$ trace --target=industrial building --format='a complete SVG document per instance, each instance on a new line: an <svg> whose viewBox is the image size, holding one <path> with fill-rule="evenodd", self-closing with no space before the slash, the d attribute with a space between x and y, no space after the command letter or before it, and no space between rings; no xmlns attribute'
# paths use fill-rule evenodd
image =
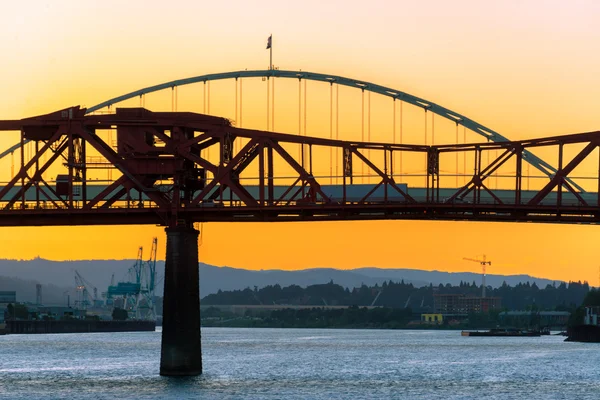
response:
<svg viewBox="0 0 600 400"><path fill-rule="evenodd" d="M0 291L0 330L4 330L5 318L5 311L8 305L8 304L12 304L16 303L16 291Z"/></svg>
<svg viewBox="0 0 600 400"><path fill-rule="evenodd" d="M499 318L502 323L506 325L517 326L527 326L533 324L540 326L559 327L565 327L567 324L571 313L567 311L507 311L499 313Z"/></svg>
<svg viewBox="0 0 600 400"><path fill-rule="evenodd" d="M501 297L489 297L467 296L463 294L434 294L434 314L453 315L466 315L470 313L479 313L501 308Z"/></svg>

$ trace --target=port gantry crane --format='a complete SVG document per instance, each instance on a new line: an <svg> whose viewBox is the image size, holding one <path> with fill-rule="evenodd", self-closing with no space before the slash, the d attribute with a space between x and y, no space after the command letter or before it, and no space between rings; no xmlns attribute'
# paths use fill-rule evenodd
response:
<svg viewBox="0 0 600 400"><path fill-rule="evenodd" d="M156 320L155 301L155 288L157 283L156 274L157 244L157 238L153 238L149 261L143 261L143 247L139 247L135 264L128 269L128 282L118 282L115 286L114 281L114 273L110 285L106 294L107 299L121 298L123 302L123 308L132 314L135 319L142 320Z"/></svg>
<svg viewBox="0 0 600 400"><path fill-rule="evenodd" d="M95 305L95 302L98 300L97 295L98 292L96 287L84 278L79 272L80 271L75 270L75 278L76 288L77 294L76 307L81 310L86 310L88 305ZM94 296L92 297L88 289L89 288L93 289Z"/></svg>
<svg viewBox="0 0 600 400"><path fill-rule="evenodd" d="M491 261L490 261L486 259L486 255L482 255L482 259L477 259L464 257L463 259L468 261L477 262L482 266L482 298L486 298L486 265L492 266L491 265Z"/></svg>
<svg viewBox="0 0 600 400"><path fill-rule="evenodd" d="M156 274L157 244L157 238L153 237L152 245L149 260L143 265L146 267L141 270L146 272L141 274L140 275L140 280L142 284L141 293L144 297L145 301L143 305L138 305L136 316L139 319L156 320L155 298Z"/></svg>

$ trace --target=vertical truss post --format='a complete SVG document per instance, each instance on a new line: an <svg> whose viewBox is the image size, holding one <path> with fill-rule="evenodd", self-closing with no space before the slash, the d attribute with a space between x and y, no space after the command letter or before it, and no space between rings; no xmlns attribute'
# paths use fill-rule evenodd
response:
<svg viewBox="0 0 600 400"><path fill-rule="evenodd" d="M439 202L439 152L437 148L433 147L429 147L427 151L427 201L435 202Z"/></svg>
<svg viewBox="0 0 600 400"><path fill-rule="evenodd" d="M345 170L342 175L342 204L346 204L346 177ZM600 199L599 197L599 201L600 203Z"/></svg>
<svg viewBox="0 0 600 400"><path fill-rule="evenodd" d="M302 136L302 81L300 76L298 79L298 136ZM299 157L301 157L301 164L303 168L304 166L304 144L300 142L299 153Z"/></svg>
<svg viewBox="0 0 600 400"><path fill-rule="evenodd" d="M182 177L180 173L173 177L174 182L173 187L172 201L170 205L171 207L171 223L172 225L176 224L178 219L179 211L181 204L181 184L184 182L181 182Z"/></svg>
<svg viewBox="0 0 600 400"><path fill-rule="evenodd" d="M427 146L427 132L428 134L427 125L427 107L424 107L424 145ZM426 171L425 172L427 175L427 158L425 160L425 164L424 166ZM426 156L427 157L427 153Z"/></svg>
<svg viewBox="0 0 600 400"><path fill-rule="evenodd" d="M353 183L353 178L352 155L352 151L348 146L344 146L343 149L343 200L345 205L347 196L346 192L347 178L349 178L351 186Z"/></svg>
<svg viewBox="0 0 600 400"><path fill-rule="evenodd" d="M231 135L227 134L220 137L219 156L219 168L223 169L231 160L232 152L232 146ZM222 205L223 201L223 193L225 186L222 181L219 184L219 201Z"/></svg>
<svg viewBox="0 0 600 400"><path fill-rule="evenodd" d="M301 168L304 169L305 169L305 161L306 157L305 152L305 145L303 141L300 145L301 147ZM304 185L302 185L302 190L301 188L302 196L304 196Z"/></svg>
<svg viewBox="0 0 600 400"><path fill-rule="evenodd" d="M371 141L371 91L369 91L367 96L368 100L368 113L367 140L370 145ZM367 150L367 158L371 160L371 149L370 146ZM371 181L371 174L368 169L367 172L368 174L367 181L369 184Z"/></svg>
<svg viewBox="0 0 600 400"><path fill-rule="evenodd" d="M477 173L478 179L477 192L476 190L477 198L477 204L481 204L481 196L482 184L481 179L482 181L482 155L483 151L479 146L478 151L478 169Z"/></svg>
<svg viewBox="0 0 600 400"><path fill-rule="evenodd" d="M67 158L68 170L68 179L69 191L68 198L69 208L73 209L74 191L74 182L75 180L73 176L74 174L74 168L73 168L75 160L74 153L74 143L73 134L69 131L68 138Z"/></svg>
<svg viewBox="0 0 600 400"><path fill-rule="evenodd" d="M335 121L336 130L335 139L339 141L339 84L337 84L336 87L336 109L335 113L336 117L336 123ZM337 146L335 149L335 158L336 162L335 173L336 179L335 183L337 184L338 183L339 173L339 149Z"/></svg>
<svg viewBox="0 0 600 400"><path fill-rule="evenodd" d="M309 176L313 179L314 179L313 172L313 160L312 147L312 143L309 143L308 147L309 157ZM306 182L303 182L303 186L302 184L303 190L303 197L304 195L304 189L306 186ZM309 192L309 194L312 190L312 185Z"/></svg>
<svg viewBox="0 0 600 400"><path fill-rule="evenodd" d="M25 132L21 131L21 145L20 149L21 155L21 161L20 172L19 172L21 176L21 189L22 193L21 198L21 208L25 210L25 178L26 172L24 168L25 166L25 144L24 133Z"/></svg>
<svg viewBox="0 0 600 400"><path fill-rule="evenodd" d="M436 202L439 202L440 200L440 178L439 173L440 175L439 158L439 152L436 148L436 180L437 184L436 189Z"/></svg>
<svg viewBox="0 0 600 400"><path fill-rule="evenodd" d="M273 150L272 146L267 146L267 165L268 183L267 181L268 187L268 204L273 206L274 202L274 169L273 154Z"/></svg>
<svg viewBox="0 0 600 400"><path fill-rule="evenodd" d="M345 146L343 149L344 159L344 175L345 179L346 177L350 178L350 184L353 184L353 165L352 150L348 147Z"/></svg>
<svg viewBox="0 0 600 400"><path fill-rule="evenodd" d="M516 163L515 186L515 205L521 205L522 189L522 159L523 147L520 145L518 145L515 150L516 150Z"/></svg>
<svg viewBox="0 0 600 400"><path fill-rule="evenodd" d="M40 177L38 176L39 172L39 142L37 139L35 142L35 152L36 156L35 171L34 177L35 181L36 189L35 187L36 203L36 209L40 209L40 190L39 185Z"/></svg>
<svg viewBox="0 0 600 400"><path fill-rule="evenodd" d="M598 195L597 204L599 208L600 206L600 146L596 147L599 149L599 155L598 174L597 179L598 183L598 187L597 191Z"/></svg>
<svg viewBox="0 0 600 400"><path fill-rule="evenodd" d="M480 151L479 146L476 146L474 156L474 164L473 181L474 185L473 194L473 204L477 204L477 195L478 187L477 185L480 178L479 171L480 170L479 166L480 160L481 162Z"/></svg>
<svg viewBox="0 0 600 400"><path fill-rule="evenodd" d="M394 165L394 150L392 149L390 149L390 177L394 182L394 174L395 170Z"/></svg>
<svg viewBox="0 0 600 400"><path fill-rule="evenodd" d="M393 119L392 124L393 128L392 132L393 144L396 144L396 99L394 96L392 106L393 104ZM393 179L394 173L393 173L395 162L394 156L392 151L390 155L391 157L391 171L392 169L391 175Z"/></svg>
<svg viewBox="0 0 600 400"><path fill-rule="evenodd" d="M235 118L236 124L238 121L238 77L236 77L235 80ZM237 143L235 143L234 146L234 151L237 150Z"/></svg>
<svg viewBox="0 0 600 400"><path fill-rule="evenodd" d="M387 149L383 148L384 160L384 174L388 177L389 177L388 170L388 168ZM387 203L388 201L388 183L387 179L385 180L384 181L384 202Z"/></svg>
<svg viewBox="0 0 600 400"><path fill-rule="evenodd" d="M312 178L313 176L313 159L312 148L312 144L309 144L309 173Z"/></svg>
<svg viewBox="0 0 600 400"><path fill-rule="evenodd" d="M557 174L560 174L559 179L557 185L557 207L559 210L562 204L562 190L563 186L564 178L562 175L563 163L563 142L559 143L558 166Z"/></svg>
<svg viewBox="0 0 600 400"><path fill-rule="evenodd" d="M82 189L81 195L82 207L85 207L87 200L87 168L86 149L87 141L81 138L81 161L82 163L81 167Z"/></svg>
<svg viewBox="0 0 600 400"><path fill-rule="evenodd" d="M364 124L365 126L365 111L364 113L365 105L364 92L364 88L362 88L362 95L361 116L361 142L365 142ZM363 183L365 182L364 175L364 164L361 163L361 182Z"/></svg>
<svg viewBox="0 0 600 400"><path fill-rule="evenodd" d="M299 85L298 86L298 135L302 137L302 84L301 77L299 77L298 80Z"/></svg>
<svg viewBox="0 0 600 400"><path fill-rule="evenodd" d="M265 188L264 183L265 179L264 146L264 142L261 141L259 145L258 151L259 163L259 202L261 206L265 204L264 191Z"/></svg>
<svg viewBox="0 0 600 400"><path fill-rule="evenodd" d="M330 82L330 95L329 97L330 101L329 124L329 128L330 132L329 139L333 141L333 82ZM333 146L329 146L329 158L330 166L329 170L330 174L330 184L333 184Z"/></svg>
<svg viewBox="0 0 600 400"><path fill-rule="evenodd" d="M394 154L393 149L390 149L390 179L394 182L395 182L394 177L394 171L395 173L394 164Z"/></svg>
<svg viewBox="0 0 600 400"><path fill-rule="evenodd" d="M221 155L220 160L221 166L230 162L233 157L234 149L234 145L235 137L229 133L225 133L221 139Z"/></svg>

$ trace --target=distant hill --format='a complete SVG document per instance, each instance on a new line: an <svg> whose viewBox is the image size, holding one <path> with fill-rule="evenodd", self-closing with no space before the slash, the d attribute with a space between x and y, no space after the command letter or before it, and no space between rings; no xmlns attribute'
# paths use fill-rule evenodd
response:
<svg viewBox="0 0 600 400"><path fill-rule="evenodd" d="M388 281L411 283L417 287L431 284L447 284L458 285L460 281L481 283L481 274L467 272L455 273L406 269L394 269L362 268L350 270L342 270L327 268L318 268L294 271L274 270L262 270L258 271L227 267L218 267L200 263L200 289L202 298L219 290L232 290L267 286L276 284L287 286L294 284L304 287L316 284L326 283L332 280L339 285L350 288L358 287L363 284L370 286ZM99 294L106 291L113 274L116 282L127 280L127 271L136 262L132 260L84 260L59 262L37 258L32 260L0 260L0 277L12 277L20 279L19 290L7 288L2 290L18 290L17 297L21 299L21 291L30 302L35 300L35 282L57 287L61 294L70 288L74 297L74 270L78 270L83 277L98 288ZM536 283L540 288L553 283L551 280L523 275L487 275L487 284L497 288L504 281L513 286L520 282ZM157 294L162 296L162 278L164 274L164 262L158 261L157 266L158 283ZM49 302L45 295L48 290L44 287L44 302ZM29 297L32 292L34 297Z"/></svg>
<svg viewBox="0 0 600 400"><path fill-rule="evenodd" d="M26 280L10 277L0 276L0 291L16 291L16 302L26 302L35 303L36 299L36 284L41 282L33 280ZM53 305L62 304L66 305L68 300L67 295L64 293L70 289L66 287L60 287L53 285L43 285L42 290L42 302L45 304L49 304ZM72 306L75 299L73 289L70 300Z"/></svg>
<svg viewBox="0 0 600 400"><path fill-rule="evenodd" d="M479 285L481 284L481 274L468 272L453 272L429 271L405 269L358 268L350 271L376 278L390 279L397 281L403 279L407 282L418 280L426 281L435 285L449 283L454 286L459 284L461 281L470 283L474 281ZM526 283L524 282L536 283L538 287L542 288L554 282L562 282L541 278L533 277L525 274L517 275L506 275L486 274L486 285L494 287L500 287L505 281L509 286L514 286L519 283Z"/></svg>
<svg viewBox="0 0 600 400"><path fill-rule="evenodd" d="M127 276L127 270L134 264L134 260L84 260L59 262L38 258L31 260L0 260L0 276L17 278L27 281L32 281L31 286L34 296L30 301L35 301L35 282L43 284L43 303L51 304L45 295L45 285L53 285L64 289L62 293L66 290L71 290L71 302L75 295L75 270L79 271L84 278L97 287L99 294L106 291L111 279L111 275L115 273L115 281L124 280ZM21 294L19 290L16 297L21 300ZM31 291L23 289L25 294ZM92 289L88 288L91 294Z"/></svg>

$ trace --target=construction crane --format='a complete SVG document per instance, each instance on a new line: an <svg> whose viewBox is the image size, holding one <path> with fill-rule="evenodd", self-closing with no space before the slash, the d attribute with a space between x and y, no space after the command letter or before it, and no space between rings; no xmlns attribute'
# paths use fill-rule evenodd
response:
<svg viewBox="0 0 600 400"><path fill-rule="evenodd" d="M482 298L486 298L486 265L492 266L491 265L491 261L486 260L486 256L484 254L481 259L466 258L462 258L465 260L479 263L482 267Z"/></svg>

